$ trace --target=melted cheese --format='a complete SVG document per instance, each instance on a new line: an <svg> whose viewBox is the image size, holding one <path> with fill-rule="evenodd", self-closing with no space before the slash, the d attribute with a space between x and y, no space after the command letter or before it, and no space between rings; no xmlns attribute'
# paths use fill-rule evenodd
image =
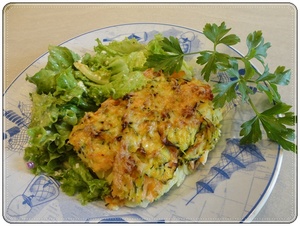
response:
<svg viewBox="0 0 300 226"><path fill-rule="evenodd" d="M111 209L123 205L134 206L138 205L145 206L160 197L174 185L182 182L185 175L190 173L201 163L205 162L209 151L212 150L220 134L220 128L221 113L213 108L212 101L213 97L209 85L198 80L185 81L177 74L168 78L162 74L147 70L144 75L151 79L141 91L131 92L122 99L107 99L95 113L87 113L78 125L74 127L68 140L84 163L100 177L105 179L111 184L111 194L105 199Z"/></svg>

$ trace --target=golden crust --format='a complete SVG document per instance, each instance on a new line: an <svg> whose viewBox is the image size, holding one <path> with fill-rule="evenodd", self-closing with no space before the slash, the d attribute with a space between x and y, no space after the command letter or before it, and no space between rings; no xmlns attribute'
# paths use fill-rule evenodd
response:
<svg viewBox="0 0 300 226"><path fill-rule="evenodd" d="M213 96L209 85L195 79L188 81L181 79L182 72L167 78L162 73L155 73L151 70L146 70L145 76L151 79L142 90L130 93L121 99L116 100L112 99L107 99L95 113L87 113L78 125L74 127L68 142L73 145L74 149L85 164L99 176L106 179L111 184L111 195L105 198L111 208L124 205L140 205L152 202L165 193L174 182L169 182L174 178L174 174L180 165L187 165L190 171L206 160L207 152L211 150L220 134L219 129L220 116L214 117L215 113L211 101Z"/></svg>

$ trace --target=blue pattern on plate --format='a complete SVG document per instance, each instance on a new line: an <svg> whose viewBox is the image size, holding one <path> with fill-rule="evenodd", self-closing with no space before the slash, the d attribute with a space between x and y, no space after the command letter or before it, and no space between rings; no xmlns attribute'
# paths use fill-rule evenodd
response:
<svg viewBox="0 0 300 226"><path fill-rule="evenodd" d="M16 112L13 110L3 110L3 115L6 119L14 124L15 125L9 128L4 132L3 133L3 140L7 139L8 140L8 144L6 148L9 150L17 152L22 152L24 148L24 147L28 142L28 140L27 129L30 122L30 106L23 103L24 102L19 102L18 106L17 107L19 111L20 112Z"/></svg>
<svg viewBox="0 0 300 226"><path fill-rule="evenodd" d="M136 214L132 214L116 215L112 214L114 215L106 216L102 216L98 217L90 218L87 219L86 223L132 223L137 222L142 223L140 222L147 223L163 223L166 221L162 220L159 220L154 222L152 221L149 222L149 221L141 217L140 215Z"/></svg>
<svg viewBox="0 0 300 226"><path fill-rule="evenodd" d="M242 168L246 168L250 164L261 161L266 161L262 154L256 145L252 144L246 145L240 145L240 139L234 138L228 138L226 144L226 148L222 153L221 158L217 164L210 168L209 174L204 178L196 182L196 194L188 201L186 205L188 205L198 194L205 193L213 193L217 185L224 180L229 179L234 172Z"/></svg>
<svg viewBox="0 0 300 226"><path fill-rule="evenodd" d="M52 178L45 175L40 175L35 177L34 177L25 190L22 194L17 196L11 200L10 204L8 205L7 214L13 217L19 217L27 214L31 211L33 207L50 202L54 199L59 195L59 186L57 182Z"/></svg>

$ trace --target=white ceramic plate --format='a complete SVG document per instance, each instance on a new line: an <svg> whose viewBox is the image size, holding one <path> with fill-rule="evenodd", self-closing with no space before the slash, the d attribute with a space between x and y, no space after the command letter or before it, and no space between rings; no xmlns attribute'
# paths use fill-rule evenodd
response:
<svg viewBox="0 0 300 226"><path fill-rule="evenodd" d="M46 65L48 54L47 52L30 65L16 78L3 95L4 101L4 107L3 111L4 123L3 141L4 145L4 175L3 216L9 222L94 222L184 222L244 222L251 221L266 201L276 181L282 159L282 153L279 146L264 139L255 145L241 146L238 144L240 125L253 115L246 105L236 105L238 100L230 106L223 122L222 138L215 149L211 153L205 166L201 166L197 172L186 178L182 186L173 189L159 200L145 208L129 208L125 207L115 211L107 210L102 201L94 202L83 207L74 197L70 197L62 193L57 182L44 175L35 176L30 173L23 159L24 148L28 141L26 130L30 121L30 103L29 95L34 89L33 85L25 81L26 74L32 75ZM147 23L134 23L102 28L76 37L61 44L82 55L86 52L91 52L96 44L95 39L98 38L105 43L114 40L120 40L126 37L137 39L141 42L148 42L157 33L161 33L167 37L172 35L178 38L184 51L189 52L210 48L210 44L201 32L191 29L175 25ZM218 74L215 81L221 82L229 78L225 74ZM234 49L224 47L222 51L238 54ZM195 59L189 58L192 65Z"/></svg>

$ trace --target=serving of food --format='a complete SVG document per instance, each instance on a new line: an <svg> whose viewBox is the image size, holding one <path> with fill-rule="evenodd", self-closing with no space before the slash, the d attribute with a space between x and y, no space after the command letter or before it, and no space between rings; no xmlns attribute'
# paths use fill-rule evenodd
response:
<svg viewBox="0 0 300 226"><path fill-rule="evenodd" d="M212 108L212 92L207 84L203 84L198 80L187 81L181 78L172 78L173 74L168 81L164 75L150 70L145 72L145 76L151 80L140 91L132 92L120 99L109 99L103 102L98 110L94 113L87 113L80 122L73 129L69 137L69 142L74 148L80 158L99 178L103 178L110 184L111 194L105 198L110 207L124 204L130 206L140 205L145 206L157 199L165 193L175 184L180 185L183 181L186 175L194 171L198 165L205 162L209 152L213 149L220 135L220 126L221 112Z"/></svg>
<svg viewBox="0 0 300 226"><path fill-rule="evenodd" d="M150 203L157 202L173 189L182 185L187 177L196 173L205 163L222 137L222 122L227 105L240 98L240 103L247 103L253 111L252 117L241 124L239 145L252 145L262 140L265 135L289 151L298 152L293 140L296 132L289 126L294 126L296 118L288 105L281 101L277 85L288 85L292 73L281 65L272 74L264 62L270 43L265 43L260 31L253 32L246 38L249 51L246 56L232 55L218 51L217 45L231 46L241 41L237 35L229 34L230 30L223 23L219 25L207 23L203 30L203 36L213 43L212 50L189 51L190 46L186 46L188 38L181 40L172 36L166 37L161 33L154 34L153 39L144 42L136 35L112 39L106 44L97 37L93 51L89 50L80 55L66 46L50 46L46 64L35 73L26 75L27 83L33 84L34 88L29 94L32 105L30 109L30 120L27 131L29 138L25 148L24 158L30 171L36 175L45 175L57 181L62 191L69 196L75 196L83 206L96 201L104 202L107 208L116 210L123 206L148 208ZM256 91L266 94L266 98L270 103L271 108L258 110L253 101ZM230 80L211 83L212 76L224 72ZM251 59L257 59L266 69L261 73L251 65ZM195 62L200 68L199 72L187 58L194 55L198 56ZM11 111L5 115L13 121Z"/></svg>

